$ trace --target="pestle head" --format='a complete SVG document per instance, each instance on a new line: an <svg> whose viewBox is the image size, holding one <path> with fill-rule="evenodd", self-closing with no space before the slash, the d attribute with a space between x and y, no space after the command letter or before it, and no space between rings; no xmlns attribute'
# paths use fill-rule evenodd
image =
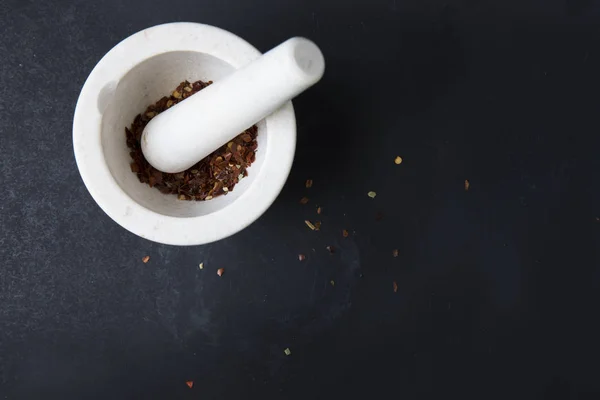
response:
<svg viewBox="0 0 600 400"><path fill-rule="evenodd" d="M169 173L176 173L186 170L249 127L271 114L293 98L320 80L324 72L325 64L323 56L318 47L308 39L296 37L290 39L269 51L254 61L153 118L144 130L141 142L144 155L150 164L158 170Z"/></svg>

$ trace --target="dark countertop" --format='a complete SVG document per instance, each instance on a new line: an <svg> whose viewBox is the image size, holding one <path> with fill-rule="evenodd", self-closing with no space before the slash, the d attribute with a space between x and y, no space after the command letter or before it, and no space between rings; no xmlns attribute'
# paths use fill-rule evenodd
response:
<svg viewBox="0 0 600 400"><path fill-rule="evenodd" d="M600 141L598 121L600 102L600 3L591 0L511 1L434 0L328 1L307 0L37 1L1 0L0 11L0 398L122 399L317 398L500 399L597 399L600 395L599 367L600 245ZM173 20L203 22L231 30L264 51L289 37L302 34L318 42L326 56L327 72L322 82L295 101L299 132L297 156L290 178L278 200L260 220L234 237L206 246L181 248L154 244L130 234L107 217L92 200L79 177L72 151L72 115L79 92L94 64L120 40L144 28ZM316 204L323 207L321 232L309 232L303 221L315 217ZM297 201L306 194L311 202L304 207ZM315 180L312 189L303 188L306 178ZM392 160L399 154L405 161L397 167ZM326 251L327 244L337 247L333 256ZM220 266L227 270L220 279L215 272ZM340 230L348 229L352 235L344 240ZM309 256L302 264L297 258L300 252Z"/></svg>

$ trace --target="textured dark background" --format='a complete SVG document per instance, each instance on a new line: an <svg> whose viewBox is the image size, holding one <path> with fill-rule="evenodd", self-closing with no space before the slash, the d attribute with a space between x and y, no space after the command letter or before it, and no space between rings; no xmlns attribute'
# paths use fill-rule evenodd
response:
<svg viewBox="0 0 600 400"><path fill-rule="evenodd" d="M600 2L588 0L377 0L223 0L0 1L0 398L14 399L344 398L465 399L599 399L600 208L598 112L600 108ZM79 92L94 64L120 40L144 28L169 21L198 21L231 30L264 51L289 37L303 34L319 43L327 59L324 81L295 101L299 131L297 157L289 181L277 201L259 221L234 237L206 246L179 248L150 243L121 229L98 208L80 181L71 146L72 115ZM315 218L315 205L324 207L322 232L310 232L302 221ZM306 194L312 201L304 207L297 201ZM304 189L306 178L314 179L313 189ZM472 189L465 194L463 180L470 179ZM405 159L399 167L392 162L397 154ZM344 227L352 232L347 240L340 235ZM301 251L309 256L304 263L296 259ZM220 266L227 270L221 279L215 273ZM372 189L378 193L374 201L365 194ZM326 244L339 248L329 256Z"/></svg>

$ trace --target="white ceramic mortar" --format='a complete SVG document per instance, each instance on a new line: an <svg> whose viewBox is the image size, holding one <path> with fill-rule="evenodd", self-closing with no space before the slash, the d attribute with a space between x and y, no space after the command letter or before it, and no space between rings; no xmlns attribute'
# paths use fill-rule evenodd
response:
<svg viewBox="0 0 600 400"><path fill-rule="evenodd" d="M75 156L82 179L93 198L108 215L124 228L144 238L161 243L177 245L196 245L216 241L238 232L259 218L273 202L283 187L292 165L296 140L295 115L290 101L258 124L258 148L255 161L248 170L249 176L241 181L229 194L206 201L181 201L174 195L165 195L141 182L130 169L131 158L126 143L124 129L129 127L135 116L162 97L169 94L181 81L212 80L216 82L259 57L261 53L244 40L231 33L215 27L194 23L171 23L146 29L131 36L117 45L101 59L89 76L80 94L74 114L73 139Z"/></svg>

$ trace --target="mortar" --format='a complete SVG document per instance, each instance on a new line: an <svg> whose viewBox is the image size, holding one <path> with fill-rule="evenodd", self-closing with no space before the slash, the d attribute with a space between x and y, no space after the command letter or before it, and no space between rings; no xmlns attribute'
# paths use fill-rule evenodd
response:
<svg viewBox="0 0 600 400"><path fill-rule="evenodd" d="M238 232L259 218L273 202L283 187L290 171L295 151L296 135L295 115L291 101L257 124L258 128L256 160L248 170L249 176L241 180L229 194L206 201L179 201L175 195L166 195L140 182L130 168L131 158L126 143L124 129L129 127L135 116L162 97L169 94L181 81L211 80L216 82L259 57L261 53L248 43L234 34L215 27L194 23L171 23L146 29L131 36L118 44L102 58L86 80L78 100L74 115L73 138L75 156L82 179L93 198L110 217L123 227L137 235L156 242L177 245L196 245L216 241Z"/></svg>

